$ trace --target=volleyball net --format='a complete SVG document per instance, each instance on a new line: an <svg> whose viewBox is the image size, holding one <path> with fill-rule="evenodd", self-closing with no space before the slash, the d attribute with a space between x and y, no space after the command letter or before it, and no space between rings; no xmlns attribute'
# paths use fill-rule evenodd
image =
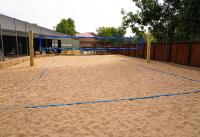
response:
<svg viewBox="0 0 200 137"><path fill-rule="evenodd" d="M128 37L108 37L90 36L89 37L83 36L45 36L40 35L39 40L40 44L40 51L48 52L50 51L55 52L59 52L73 50L79 50L82 52L92 51L95 52L99 51L102 52L121 51L136 50L140 50L144 49L145 41L146 40L142 37L138 38ZM74 46L72 41L72 45L64 46L63 46L61 42L60 45L52 46L45 46L43 43L45 42L41 42L45 39L58 40L70 40L68 39L75 40L80 40L92 39L93 45L91 46L87 46L87 45L83 47L80 45L77 46L77 45ZM123 46L126 45L131 45L133 44L137 45L135 47L127 46Z"/></svg>

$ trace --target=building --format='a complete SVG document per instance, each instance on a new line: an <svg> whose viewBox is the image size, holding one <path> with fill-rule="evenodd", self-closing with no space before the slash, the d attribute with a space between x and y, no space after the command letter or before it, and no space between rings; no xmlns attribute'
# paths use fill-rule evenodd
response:
<svg viewBox="0 0 200 137"><path fill-rule="evenodd" d="M34 34L34 50L36 51L40 51L40 52L45 48L56 47L69 46L69 47L73 45L73 43L76 43L76 47L79 47L79 42L74 40L70 38L65 39L63 38L49 38L49 36L65 36L62 34L54 31L37 25L38 24L34 24L23 21L10 17L0 14L0 56L5 56L18 55L16 56L28 55L28 42L28 33L31 29L32 30Z"/></svg>
<svg viewBox="0 0 200 137"><path fill-rule="evenodd" d="M76 37L81 37L77 39L80 41L80 46L81 48L94 47L96 46L96 42L97 42L95 38L97 35L95 33L91 32L86 32L88 33L80 33L76 34ZM82 37L89 37L87 38L80 38Z"/></svg>

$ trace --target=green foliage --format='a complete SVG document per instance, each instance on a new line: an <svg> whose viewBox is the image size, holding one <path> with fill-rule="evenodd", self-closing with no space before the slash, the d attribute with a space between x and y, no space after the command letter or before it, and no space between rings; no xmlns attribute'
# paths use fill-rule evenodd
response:
<svg viewBox="0 0 200 137"><path fill-rule="evenodd" d="M98 36L105 37L123 37L125 35L126 31L123 31L125 30L120 27L117 28L113 27L99 27L97 30Z"/></svg>
<svg viewBox="0 0 200 137"><path fill-rule="evenodd" d="M100 40L101 42L106 43L112 43L112 45L119 45L122 41L121 37L125 37L124 36L126 32L123 28L119 27L118 28L112 27L99 27L97 30L98 36L103 37L120 37L116 39L106 39Z"/></svg>
<svg viewBox="0 0 200 137"><path fill-rule="evenodd" d="M132 31L137 34L136 35L140 36L145 33L145 28L149 28L148 29L154 36L157 40L162 40L166 39L166 37L171 40L175 39L182 40L196 39L200 38L200 0L163 0L163 3L159 3L159 0L133 0L133 1L138 8L139 10L135 13L131 12L125 13L124 9L123 8L121 12L123 16L122 21L122 28L125 29L129 27L131 27Z"/></svg>
<svg viewBox="0 0 200 137"><path fill-rule="evenodd" d="M180 10L181 14L179 15L181 18L181 23L179 27L180 30L177 30L178 33L184 32L185 33L180 35L184 37L188 37L190 39L196 38L200 38L200 0L183 0L182 8Z"/></svg>
<svg viewBox="0 0 200 137"><path fill-rule="evenodd" d="M68 35L73 36L76 34L75 25L75 23L73 19L69 18L67 19L62 19L58 25L57 23L56 30L58 32L63 33Z"/></svg>

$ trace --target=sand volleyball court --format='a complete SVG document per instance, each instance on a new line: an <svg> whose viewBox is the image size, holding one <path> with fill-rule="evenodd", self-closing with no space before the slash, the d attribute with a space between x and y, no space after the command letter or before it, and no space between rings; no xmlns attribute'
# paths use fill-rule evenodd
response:
<svg viewBox="0 0 200 137"><path fill-rule="evenodd" d="M146 60L116 55L100 56L60 56L41 58L36 58L34 67L29 67L29 61L0 71L0 137L196 137L200 136L200 70L196 68L186 67L177 65L154 62L146 64Z"/></svg>

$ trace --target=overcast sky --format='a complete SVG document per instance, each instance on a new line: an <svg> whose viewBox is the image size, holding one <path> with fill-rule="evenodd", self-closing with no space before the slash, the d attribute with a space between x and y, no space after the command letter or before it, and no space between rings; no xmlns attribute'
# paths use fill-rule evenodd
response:
<svg viewBox="0 0 200 137"><path fill-rule="evenodd" d="M76 30L79 32L96 32L96 29L101 26L112 26L117 27L121 25L121 9L123 8L127 11L134 11L136 7L132 1L133 0L1 0L0 9L0 13L6 15L22 20L32 23L36 23L41 26L51 29L63 18L67 18L71 17L75 20ZM126 35L131 35L130 30Z"/></svg>

